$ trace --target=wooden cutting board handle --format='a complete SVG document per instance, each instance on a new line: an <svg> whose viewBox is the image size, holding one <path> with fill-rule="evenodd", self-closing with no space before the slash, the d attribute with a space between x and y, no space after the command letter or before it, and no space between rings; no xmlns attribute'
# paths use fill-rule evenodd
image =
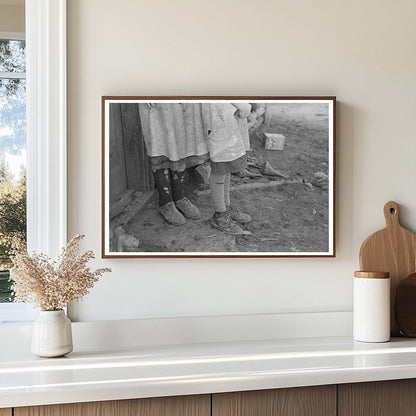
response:
<svg viewBox="0 0 416 416"><path fill-rule="evenodd" d="M399 207L397 203L393 201L390 201L385 204L384 209L384 214L386 223L386 227L401 227L399 220Z"/></svg>
<svg viewBox="0 0 416 416"><path fill-rule="evenodd" d="M393 201L388 201L384 207L384 213L386 224L386 228L378 231L368 237L363 243L360 250L360 269L363 271L381 271L390 273L391 289L391 333L394 337L401 334L395 321L394 314L394 301L397 287L401 279L416 271L416 235L400 225L399 216L399 207L397 203Z"/></svg>

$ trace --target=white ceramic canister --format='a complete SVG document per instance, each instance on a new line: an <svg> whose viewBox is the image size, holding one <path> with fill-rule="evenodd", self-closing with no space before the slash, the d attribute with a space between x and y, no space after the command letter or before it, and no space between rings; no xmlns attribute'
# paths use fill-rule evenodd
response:
<svg viewBox="0 0 416 416"><path fill-rule="evenodd" d="M353 311L353 336L354 340L364 342L386 342L390 340L390 280L388 272L375 272L355 271L354 276Z"/></svg>

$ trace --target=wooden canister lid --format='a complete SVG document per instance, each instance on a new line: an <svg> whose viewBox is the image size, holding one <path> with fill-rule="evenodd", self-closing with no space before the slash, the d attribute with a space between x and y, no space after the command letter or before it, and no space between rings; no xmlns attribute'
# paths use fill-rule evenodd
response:
<svg viewBox="0 0 416 416"><path fill-rule="evenodd" d="M389 278L389 272L371 271L372 272L362 271L355 271L354 273L354 277L361 278L382 278L384 279Z"/></svg>

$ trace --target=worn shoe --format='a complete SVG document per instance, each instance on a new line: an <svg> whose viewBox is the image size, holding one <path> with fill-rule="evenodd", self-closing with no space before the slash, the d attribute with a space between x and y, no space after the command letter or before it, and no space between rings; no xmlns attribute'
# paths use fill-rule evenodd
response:
<svg viewBox="0 0 416 416"><path fill-rule="evenodd" d="M201 216L199 209L194 205L185 197L184 197L174 202L178 210L186 217L190 219L199 219Z"/></svg>
<svg viewBox="0 0 416 416"><path fill-rule="evenodd" d="M187 222L185 218L178 210L173 202L169 202L164 205L160 207L159 206L159 211L163 218L169 223L176 226L183 225Z"/></svg>
<svg viewBox="0 0 416 416"><path fill-rule="evenodd" d="M227 211L230 215L232 220L241 223L246 223L250 222L252 218L251 217L250 215L242 212L236 207L232 205L231 205L227 207Z"/></svg>
<svg viewBox="0 0 416 416"><path fill-rule="evenodd" d="M231 235L242 235L249 234L249 232L245 231L236 223L231 219L231 215L227 212L221 213L216 212L210 221L210 222L214 227L219 229L224 232Z"/></svg>

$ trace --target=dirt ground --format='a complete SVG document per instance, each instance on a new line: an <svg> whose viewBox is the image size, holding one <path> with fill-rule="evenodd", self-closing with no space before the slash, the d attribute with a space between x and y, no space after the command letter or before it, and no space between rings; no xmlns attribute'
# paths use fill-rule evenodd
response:
<svg viewBox="0 0 416 416"><path fill-rule="evenodd" d="M187 195L200 210L203 218L196 220L187 220L186 224L180 227L169 225L159 214L157 208L157 196L152 197L141 211L133 217L125 227L125 231L139 239L140 243L138 251L143 252L272 252L281 253L314 252L328 252L328 205L329 201L328 184L328 107L322 104L268 104L265 123L257 131L250 133L251 150L248 154L250 163L249 170L253 173L262 173L261 167L267 160L272 167L287 175L287 180L280 177L263 175L256 178L239 177L232 174L232 187L238 187L231 191L231 203L252 216L252 221L243 227L251 235L235 237L228 235L213 227L209 222L213 212L208 191L196 193L208 188L205 184L195 185L190 176L187 185ZM279 133L285 136L285 145L282 151L264 149L264 132ZM251 189L237 189L241 184L251 184ZM278 182L282 184L262 188L260 184L269 185Z"/></svg>

